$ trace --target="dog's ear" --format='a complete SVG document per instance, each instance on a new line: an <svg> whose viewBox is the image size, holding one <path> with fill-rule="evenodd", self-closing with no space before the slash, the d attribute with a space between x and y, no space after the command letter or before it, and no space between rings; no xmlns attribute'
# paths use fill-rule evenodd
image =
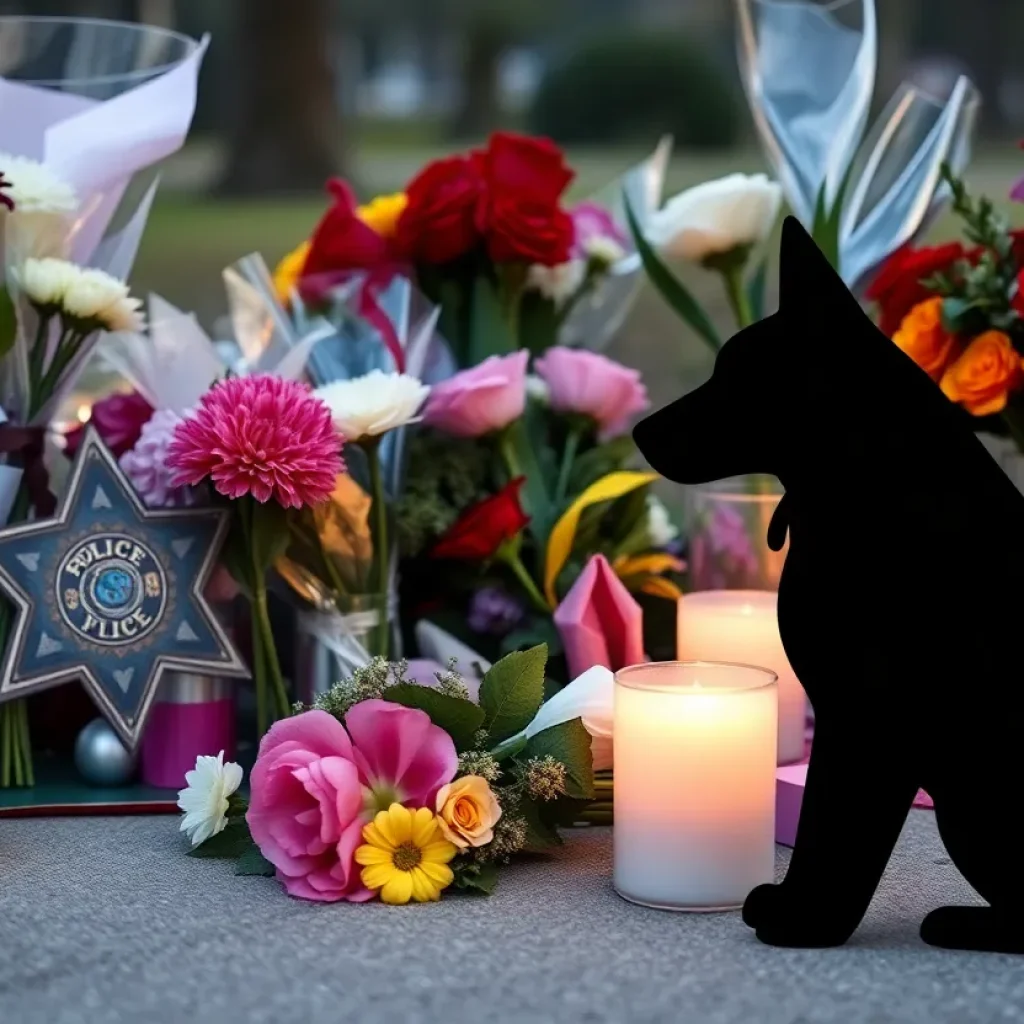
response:
<svg viewBox="0 0 1024 1024"><path fill-rule="evenodd" d="M783 222L780 262L780 310L786 318L798 318L805 312L819 322L823 313L848 313L855 309L859 318L864 316L858 303L841 278L806 230L794 216L787 216Z"/></svg>

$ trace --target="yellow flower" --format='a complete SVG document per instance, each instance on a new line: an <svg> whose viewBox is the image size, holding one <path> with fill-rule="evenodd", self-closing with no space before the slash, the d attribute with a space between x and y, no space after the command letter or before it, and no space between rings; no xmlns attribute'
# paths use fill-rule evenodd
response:
<svg viewBox="0 0 1024 1024"><path fill-rule="evenodd" d="M358 207L356 213L361 220L383 238L390 238L394 236L399 218L406 207L408 201L405 193L396 193L376 197L369 203Z"/></svg>
<svg viewBox="0 0 1024 1024"><path fill-rule="evenodd" d="M292 293L299 281L311 247L311 242L307 239L283 258L276 267L273 274L273 282L278 300L285 306L290 302Z"/></svg>
<svg viewBox="0 0 1024 1024"><path fill-rule="evenodd" d="M486 780L479 776L470 775L461 778L441 788L437 795L436 805L440 828L447 839L461 849L485 846L494 839L493 827L501 816L501 808Z"/></svg>
<svg viewBox="0 0 1024 1024"><path fill-rule="evenodd" d="M456 846L444 838L439 821L428 807L412 811L394 802L388 810L379 812L372 823L364 826L363 835L366 844L355 850L355 861L362 866L361 881L367 889L380 891L380 898L385 904L402 905L410 901L423 902L439 900L441 891L452 883L454 876L448 864L458 851Z"/></svg>

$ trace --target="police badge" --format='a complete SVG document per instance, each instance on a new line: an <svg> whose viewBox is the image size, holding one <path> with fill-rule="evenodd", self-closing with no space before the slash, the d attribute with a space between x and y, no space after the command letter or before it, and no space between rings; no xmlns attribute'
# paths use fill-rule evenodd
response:
<svg viewBox="0 0 1024 1024"><path fill-rule="evenodd" d="M0 703L77 679L81 681L127 747L135 749L163 672L170 670L248 678L248 671L201 594L228 530L229 512L210 508L148 511L94 430L89 430L77 454L63 500L54 518L20 524L0 530L0 589L14 604L17 616L0 668Z"/></svg>

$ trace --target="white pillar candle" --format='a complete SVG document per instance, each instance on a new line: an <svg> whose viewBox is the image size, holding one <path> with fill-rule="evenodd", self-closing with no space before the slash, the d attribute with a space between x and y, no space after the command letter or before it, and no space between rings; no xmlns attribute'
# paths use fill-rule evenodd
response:
<svg viewBox="0 0 1024 1024"><path fill-rule="evenodd" d="M779 631L777 612L777 593L768 591L720 590L686 594L678 603L677 657L683 661L718 661L753 665L770 669L778 678L779 727L778 765L801 761L805 754L806 696L786 656Z"/></svg>
<svg viewBox="0 0 1024 1024"><path fill-rule="evenodd" d="M749 666L678 662L645 664L624 669L616 674L614 721L614 885L620 895L634 902L663 909L718 910L739 908L752 888L773 880L777 707L775 674Z"/></svg>

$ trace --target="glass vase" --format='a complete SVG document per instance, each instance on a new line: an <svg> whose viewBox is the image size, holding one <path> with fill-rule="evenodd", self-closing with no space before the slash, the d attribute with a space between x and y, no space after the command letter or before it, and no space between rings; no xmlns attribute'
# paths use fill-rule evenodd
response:
<svg viewBox="0 0 1024 1024"><path fill-rule="evenodd" d="M695 591L708 590L777 590L788 545L788 537L781 551L773 552L767 545L768 526L783 494L783 489L776 478L764 475L731 478L685 489L685 505L690 589Z"/></svg>

